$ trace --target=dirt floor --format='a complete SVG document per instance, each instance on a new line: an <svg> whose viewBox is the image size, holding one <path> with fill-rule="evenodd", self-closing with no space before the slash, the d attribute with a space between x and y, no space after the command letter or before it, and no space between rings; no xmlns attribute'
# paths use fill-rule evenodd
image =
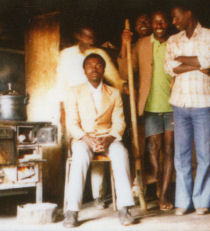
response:
<svg viewBox="0 0 210 231"><path fill-rule="evenodd" d="M72 230L83 231L121 231L119 230L126 231L210 231L210 214L200 216L193 212L183 216L178 217L174 215L174 211L167 212L163 212L159 211L158 206L157 200L152 200L148 202L148 211L145 213L137 206L131 210L132 214L137 220L137 224L130 226L125 227L121 226L119 221L117 212L114 212L111 204L107 209L99 210L94 207L92 202L84 204L82 209L79 214L79 219L80 225ZM5 199L3 203L1 200L0 213L0 231L57 231L68 230L63 227L62 222L63 218L61 212L62 211L60 208L60 216L57 217L57 221L53 223L49 224L40 225L34 224L21 224L17 222L16 215L16 205L22 203L20 199L18 202L17 197L15 198L16 204L13 200L7 201Z"/></svg>

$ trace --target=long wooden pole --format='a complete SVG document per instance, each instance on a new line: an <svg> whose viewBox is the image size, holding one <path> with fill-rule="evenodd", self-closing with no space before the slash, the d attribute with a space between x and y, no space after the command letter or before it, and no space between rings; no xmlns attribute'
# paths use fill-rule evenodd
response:
<svg viewBox="0 0 210 231"><path fill-rule="evenodd" d="M141 207L143 210L147 210L147 207L146 202L144 198L144 193L143 182L142 171L141 162L140 151L138 135L137 119L135 97L134 85L133 68L132 64L131 47L131 43L127 41L127 53L128 73L128 79L130 98L130 105L131 115L132 133L132 137L133 153L135 161L135 166L136 176L138 184L139 190L139 199ZM130 30L130 26L129 21L130 20L126 19L125 24L125 29Z"/></svg>

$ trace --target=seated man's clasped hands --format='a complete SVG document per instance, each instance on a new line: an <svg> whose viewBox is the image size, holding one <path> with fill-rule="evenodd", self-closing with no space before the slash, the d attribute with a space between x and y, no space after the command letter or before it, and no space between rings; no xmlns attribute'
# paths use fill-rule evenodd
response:
<svg viewBox="0 0 210 231"><path fill-rule="evenodd" d="M91 149L92 151L96 153L105 152L107 151L107 149L112 142L113 142L115 138L112 136L104 136L106 137L95 136L85 135L81 140L85 141Z"/></svg>

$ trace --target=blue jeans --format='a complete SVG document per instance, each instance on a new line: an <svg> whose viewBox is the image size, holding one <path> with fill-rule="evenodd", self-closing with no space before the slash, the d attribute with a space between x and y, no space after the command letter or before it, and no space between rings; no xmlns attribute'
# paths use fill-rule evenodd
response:
<svg viewBox="0 0 210 231"><path fill-rule="evenodd" d="M145 110L144 122L145 120L145 133L146 137L164 133L167 130L172 131L174 130L173 119L173 112L156 113L150 112L146 112Z"/></svg>
<svg viewBox="0 0 210 231"><path fill-rule="evenodd" d="M174 120L175 124L174 128L175 144L175 159L176 179L176 183L175 206L181 208L188 209L194 206L194 208L210 208L210 108L183 108L174 106ZM196 151L197 167L195 180L193 183L192 166L192 158L193 140L194 138Z"/></svg>

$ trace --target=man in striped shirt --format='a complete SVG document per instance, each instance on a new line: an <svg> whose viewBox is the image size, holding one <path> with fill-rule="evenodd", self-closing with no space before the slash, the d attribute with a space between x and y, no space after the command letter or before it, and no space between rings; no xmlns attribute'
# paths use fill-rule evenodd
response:
<svg viewBox="0 0 210 231"><path fill-rule="evenodd" d="M210 129L209 123L210 121L210 79L209 75L210 65L210 30L202 27L198 21L189 5L186 5L186 1L181 1L172 7L172 22L180 32L170 37L167 43L165 62L165 71L175 78L169 102L173 105L175 126L174 130L175 134L175 158L176 180L176 193L175 197L176 215L183 215L194 206L198 215L204 214L208 212L210 207L210 194L209 190L210 186ZM193 184L192 167L192 156L193 138L195 142L197 162L197 170L195 180Z"/></svg>

